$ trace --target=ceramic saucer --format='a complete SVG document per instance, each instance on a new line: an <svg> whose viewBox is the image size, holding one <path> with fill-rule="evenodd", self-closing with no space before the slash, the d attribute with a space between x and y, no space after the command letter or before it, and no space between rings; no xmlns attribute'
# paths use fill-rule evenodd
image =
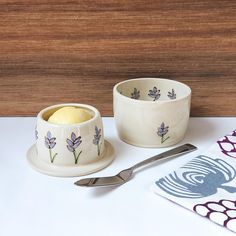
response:
<svg viewBox="0 0 236 236"><path fill-rule="evenodd" d="M107 141L105 140L104 146L104 151L102 156L96 162L92 162L88 164L84 165L72 166L61 166L51 165L48 163L44 162L38 158L35 144L28 150L27 155L27 159L31 167L36 170L44 174L60 177L75 177L85 175L96 172L104 168L110 164L113 161L114 157L114 149L112 145Z"/></svg>

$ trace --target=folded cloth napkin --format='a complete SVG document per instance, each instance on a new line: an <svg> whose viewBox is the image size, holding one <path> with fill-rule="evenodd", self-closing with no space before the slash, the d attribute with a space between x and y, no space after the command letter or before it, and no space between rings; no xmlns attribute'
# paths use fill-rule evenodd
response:
<svg viewBox="0 0 236 236"><path fill-rule="evenodd" d="M201 155L194 158L189 162L180 168L166 176L156 181L152 188L154 192L170 200L207 218L216 223L236 232L236 130L231 133L232 134L227 135L220 139L205 152Z"/></svg>

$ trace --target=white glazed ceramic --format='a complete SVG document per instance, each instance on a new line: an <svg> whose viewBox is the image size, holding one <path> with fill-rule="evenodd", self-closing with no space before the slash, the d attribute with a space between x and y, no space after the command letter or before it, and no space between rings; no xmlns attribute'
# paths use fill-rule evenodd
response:
<svg viewBox="0 0 236 236"><path fill-rule="evenodd" d="M122 140L130 144L142 147L164 147L176 144L181 141L184 137L188 124L190 112L191 94L191 90L187 85L173 80L154 78L140 78L138 79L126 80L115 85L113 89L113 108L115 121L119 136Z"/></svg>
<svg viewBox="0 0 236 236"><path fill-rule="evenodd" d="M28 150L27 155L27 159L31 167L36 170L44 174L60 177L71 177L87 175L88 174L93 173L102 169L107 166L113 161L114 157L114 149L110 143L105 140L104 145L104 151L102 154L101 158L95 161L88 164L82 165L73 165L69 166L57 165L48 164L48 163L43 161L39 158L37 154L36 145L34 145Z"/></svg>
<svg viewBox="0 0 236 236"><path fill-rule="evenodd" d="M101 117L99 111L95 108L89 105L71 103L73 104L61 104L48 107L39 112L37 117L36 134L36 145L32 147L27 153L27 157L31 165L42 172L58 176L78 176L93 172L99 169L103 168L113 160L114 152L108 150L113 150L112 146L108 142L105 143L103 132L103 126ZM64 125L66 124L54 124L47 121L50 116L57 110L66 106L71 106L86 109L93 117L89 120L81 123ZM104 147L109 148L107 151Z"/></svg>

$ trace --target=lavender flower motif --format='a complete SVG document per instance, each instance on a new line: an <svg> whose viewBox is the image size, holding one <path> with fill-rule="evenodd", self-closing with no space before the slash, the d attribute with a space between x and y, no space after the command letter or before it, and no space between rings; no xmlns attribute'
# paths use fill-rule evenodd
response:
<svg viewBox="0 0 236 236"><path fill-rule="evenodd" d="M218 144L221 149L222 153L223 153L228 156L231 157L236 158L236 130L234 131L229 135L225 136L221 140L217 141Z"/></svg>
<svg viewBox="0 0 236 236"><path fill-rule="evenodd" d="M48 147L49 151L50 159L51 163L53 163L55 158L56 157L58 153L55 153L53 156L52 150L55 146L56 144L55 140L57 139L54 137L52 137L52 135L50 131L48 131L47 134L47 136L45 136L45 145L47 149Z"/></svg>
<svg viewBox="0 0 236 236"><path fill-rule="evenodd" d="M37 140L38 139L38 135L37 126L35 128L35 139Z"/></svg>
<svg viewBox="0 0 236 236"><path fill-rule="evenodd" d="M150 96L150 97L155 99L152 101L155 101L159 99L161 95L160 92L160 90L157 90L157 87L153 87L153 89L151 90L149 90L148 96Z"/></svg>
<svg viewBox="0 0 236 236"><path fill-rule="evenodd" d="M102 143L100 142L101 138L101 129L99 129L97 128L99 127L95 126L95 133L93 141L93 144L97 146L98 154L98 156L100 156L100 152L101 146Z"/></svg>
<svg viewBox="0 0 236 236"><path fill-rule="evenodd" d="M136 89L138 88L134 88L133 94L132 92L131 94L131 98L134 99L139 99L140 97L140 91L138 90Z"/></svg>
<svg viewBox="0 0 236 236"><path fill-rule="evenodd" d="M73 153L74 158L75 162L76 165L77 163L81 153L82 153L82 149L77 155L76 150L82 142L81 137L81 136L76 137L75 133L73 131L71 134L71 139L67 139L66 141L68 145L67 146L68 150Z"/></svg>
<svg viewBox="0 0 236 236"><path fill-rule="evenodd" d="M171 92L170 93L169 91L167 96L171 99L176 99L176 94L174 89L173 88Z"/></svg>
<svg viewBox="0 0 236 236"><path fill-rule="evenodd" d="M164 122L163 121L157 131L157 135L161 137L161 143L164 143L169 137L169 136L165 138L164 136L168 133L169 129L169 126L165 126Z"/></svg>

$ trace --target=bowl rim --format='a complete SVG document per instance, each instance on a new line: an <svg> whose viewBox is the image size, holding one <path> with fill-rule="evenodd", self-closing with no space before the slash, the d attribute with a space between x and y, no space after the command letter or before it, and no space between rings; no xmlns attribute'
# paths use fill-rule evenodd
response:
<svg viewBox="0 0 236 236"><path fill-rule="evenodd" d="M58 127L77 127L81 127L89 124L96 120L97 118L101 117L100 113L98 109L92 106L87 104L77 103L60 103L62 104L57 104L46 107L40 111L37 115L37 120L39 120L44 123L51 126ZM94 112L94 116L90 119L86 121L80 123L66 124L57 124L51 123L47 121L43 118L43 114L46 112L55 108L61 107L68 107L66 106L76 107L85 108Z"/></svg>
<svg viewBox="0 0 236 236"><path fill-rule="evenodd" d="M113 87L113 94L127 101L128 101L141 104L148 103L153 104L174 103L185 99L190 96L191 96L192 92L191 88L187 85L184 83L180 82L176 80L168 79L164 78L148 77L139 77L141 78L137 78L125 80L118 83ZM152 80L163 81L167 81L172 83L176 83L187 89L187 95L181 97L176 99L171 100L159 100L153 101L143 100L133 99L124 95L119 92L118 91L118 87L121 85L131 81L139 81L141 80Z"/></svg>

